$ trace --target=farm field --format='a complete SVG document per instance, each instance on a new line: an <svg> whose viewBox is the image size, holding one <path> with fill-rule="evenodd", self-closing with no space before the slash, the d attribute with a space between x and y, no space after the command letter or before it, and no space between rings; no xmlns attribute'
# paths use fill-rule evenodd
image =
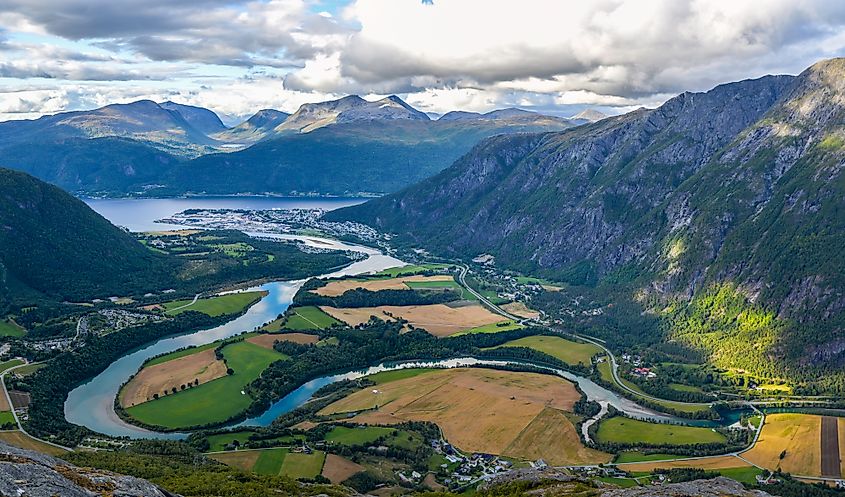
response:
<svg viewBox="0 0 845 497"><path fill-rule="evenodd" d="M16 423L15 418L13 414L8 408L4 409L0 409L0 427L5 427L8 425L14 428L18 427Z"/></svg>
<svg viewBox="0 0 845 497"><path fill-rule="evenodd" d="M525 328L524 326L518 323L508 320L506 321L501 321L497 323L480 326L466 330L460 331L451 336L457 336L469 334L484 333L495 333Z"/></svg>
<svg viewBox="0 0 845 497"><path fill-rule="evenodd" d="M236 440L242 444L247 441L254 432L250 430L243 431L207 436L209 437L206 438L209 443L209 447L208 452L216 452L225 450L226 445L230 444Z"/></svg>
<svg viewBox="0 0 845 497"><path fill-rule="evenodd" d="M13 367L18 366L24 364L23 360L17 359L11 359L11 360L0 362L0 373L1 373Z"/></svg>
<svg viewBox="0 0 845 497"><path fill-rule="evenodd" d="M324 286L310 291L313 293L324 296L333 297L339 296L349 290L358 289L364 289L372 291L389 290L408 290L414 288L440 288L459 287L451 275L437 275L431 276L414 275L391 278L377 279L347 279L331 280Z"/></svg>
<svg viewBox="0 0 845 497"><path fill-rule="evenodd" d="M165 395L164 391L180 390L183 385L192 384L196 388L226 375L227 367L223 361L217 359L212 348L205 349L167 361L143 367L120 391L119 400L122 407L127 408L153 400L156 395L160 397Z"/></svg>
<svg viewBox="0 0 845 497"><path fill-rule="evenodd" d="M164 308L166 314L171 315L177 315L184 312L191 311L201 312L210 316L218 316L228 314L235 314L241 312L267 295L267 292L258 291L227 294L208 298L199 299L191 305L192 299L175 301L164 303L160 305Z"/></svg>
<svg viewBox="0 0 845 497"><path fill-rule="evenodd" d="M580 363L587 365L591 364L592 357L602 352L598 346L588 343L579 343L559 337L551 336L530 336L507 342L499 347L527 347L549 355L572 365L576 365Z"/></svg>
<svg viewBox="0 0 845 497"><path fill-rule="evenodd" d="M638 451L626 451L618 454L617 455L613 462L617 464L621 464L656 461L679 460L688 458L690 456L684 456L665 453L646 454Z"/></svg>
<svg viewBox="0 0 845 497"><path fill-rule="evenodd" d="M727 439L721 434L709 428L652 423L617 416L600 422L596 436L601 442L635 443L639 442L656 445L689 445L699 443L718 443L723 442Z"/></svg>
<svg viewBox="0 0 845 497"><path fill-rule="evenodd" d="M366 426L361 426L353 428L349 428L341 426L337 426L325 435L325 441L344 445L360 445L369 444L382 437L388 436L396 430L386 427Z"/></svg>
<svg viewBox="0 0 845 497"><path fill-rule="evenodd" d="M569 411L580 396L571 383L557 377L532 373L522 373L474 368L427 371L414 376L398 376L395 380L378 383L377 394L370 389L361 390L324 408L319 414L360 412L352 421L373 424L393 424L405 421L430 421L439 425L447 439L462 450L511 456L510 451L526 453L528 447L542 440L550 455L557 454L556 462L608 462L611 456L585 449L580 443L573 424L561 411ZM542 435L551 429L555 436Z"/></svg>
<svg viewBox="0 0 845 497"><path fill-rule="evenodd" d="M310 454L290 452L288 449L280 448L266 449L243 450L214 454L210 457L222 463L248 471L263 475L284 475L293 478L314 478L321 473L326 456L325 452L317 451Z"/></svg>
<svg viewBox="0 0 845 497"><path fill-rule="evenodd" d="M325 460L322 471L322 475L333 483L338 484L346 480L355 474L365 470L364 467L338 455L332 454L327 454Z"/></svg>
<svg viewBox="0 0 845 497"><path fill-rule="evenodd" d="M9 403L8 398L7 400L6 390L4 382L0 382L0 411L11 411L12 407Z"/></svg>
<svg viewBox="0 0 845 497"><path fill-rule="evenodd" d="M503 317L493 313L480 305L476 304L458 307L451 307L442 304L407 306L387 306L356 308L352 309L323 306L321 309L330 315L352 326L368 322L372 315L384 320L391 319L385 313L405 319L416 328L421 328L438 337L444 337L453 335L461 331L501 322Z"/></svg>
<svg viewBox="0 0 845 497"><path fill-rule="evenodd" d="M0 441L4 442L10 445L21 448L44 453L55 456L59 456L66 453L67 451L39 441L28 436L19 431L15 430L16 431L8 431L0 432Z"/></svg>
<svg viewBox="0 0 845 497"><path fill-rule="evenodd" d="M784 471L797 475L814 476L821 476L821 416L805 414L787 413L768 414L757 444L751 450L743 454L746 459L762 467L773 470L779 467ZM784 458L780 459L781 451L786 451Z"/></svg>
<svg viewBox="0 0 845 497"><path fill-rule="evenodd" d="M0 337L4 336L9 337L19 337L23 336L27 331L9 318L0 320Z"/></svg>
<svg viewBox="0 0 845 497"><path fill-rule="evenodd" d="M336 319L317 307L313 306L293 307L285 318L284 323L280 326L280 330L319 330L326 329L341 322Z"/></svg>
<svg viewBox="0 0 845 497"><path fill-rule="evenodd" d="M128 408L126 412L132 417L146 424L174 429L221 422L241 412L248 407L252 400L248 395L242 393L243 388L255 379L273 362L288 358L284 354L242 340L223 347L222 352L229 366L235 373L187 390Z"/></svg>
<svg viewBox="0 0 845 497"><path fill-rule="evenodd" d="M613 459L610 455L588 448L581 444L580 438L574 425L561 410L546 408L534 418L531 422L503 452L509 456L531 461L543 458L548 463L554 465L577 464L602 462L606 463Z"/></svg>
<svg viewBox="0 0 845 497"><path fill-rule="evenodd" d="M295 333L278 333L268 334L264 333L249 337L245 341L267 348L272 349L276 341L286 341L299 344L313 344L319 342L319 337L315 335L293 332Z"/></svg>
<svg viewBox="0 0 845 497"><path fill-rule="evenodd" d="M450 268L453 265L447 264L425 264L421 265L409 265L385 269L375 274L381 276L389 276L394 277L406 275L413 275L432 270L436 271Z"/></svg>
<svg viewBox="0 0 845 497"><path fill-rule="evenodd" d="M32 374L42 368L47 364L43 363L36 363L22 366L15 370L15 374L22 376L28 376Z"/></svg>
<svg viewBox="0 0 845 497"><path fill-rule="evenodd" d="M529 308L525 303L521 302L512 302L507 304L501 305L502 309L511 314L515 315L519 317L530 319L535 319L540 316L540 312L534 310Z"/></svg>
<svg viewBox="0 0 845 497"><path fill-rule="evenodd" d="M617 463L620 469L631 472L649 472L659 468L699 468L707 470L717 470L731 468L737 468L754 467L748 463L734 456L727 455L699 458L693 458L679 459L675 461L661 462L649 462Z"/></svg>

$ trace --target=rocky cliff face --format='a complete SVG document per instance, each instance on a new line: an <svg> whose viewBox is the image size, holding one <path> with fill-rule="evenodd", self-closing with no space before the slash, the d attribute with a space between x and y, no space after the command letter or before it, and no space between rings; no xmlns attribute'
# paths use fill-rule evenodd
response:
<svg viewBox="0 0 845 497"><path fill-rule="evenodd" d="M76 467L59 459L39 453L17 448L0 442L0 495L7 496L50 497L58 496L67 497L97 497L105 495L127 497L172 497L172 495L146 480L97 470Z"/></svg>
<svg viewBox="0 0 845 497"><path fill-rule="evenodd" d="M645 109L562 132L528 136L495 137L483 143L439 175L402 192L328 215L330 219L357 219L444 254L464 256L490 252L504 266L580 284L596 284L625 269L623 282L635 286L629 294L656 312L674 302L693 302L701 295L728 286L746 300L747 305L760 307L760 323L773 317L793 323L787 332L771 332L765 341L755 342L754 332L735 336L736 342L751 342L757 358L789 358L792 364L812 364L822 351L807 352L801 343L834 344L845 326L845 218L842 214L845 200L845 59L819 62L797 77L773 76L723 85L705 93L683 93L653 111ZM826 357L831 366L841 361L841 350ZM729 338L723 328L720 335L705 337L710 342ZM690 342L714 350L701 336Z"/></svg>

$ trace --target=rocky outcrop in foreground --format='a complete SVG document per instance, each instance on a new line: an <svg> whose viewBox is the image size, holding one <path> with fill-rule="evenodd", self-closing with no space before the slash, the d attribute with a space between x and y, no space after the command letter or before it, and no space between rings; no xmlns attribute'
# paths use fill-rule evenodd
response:
<svg viewBox="0 0 845 497"><path fill-rule="evenodd" d="M615 490L604 492L601 497L733 497L771 497L768 493L758 490L748 490L739 482L723 477L719 477L709 480L699 480L688 482Z"/></svg>
<svg viewBox="0 0 845 497"><path fill-rule="evenodd" d="M59 459L39 453L18 448L0 442L0 495L20 497L92 497L96 496L135 497L173 497L173 495L145 480L98 470L77 467Z"/></svg>

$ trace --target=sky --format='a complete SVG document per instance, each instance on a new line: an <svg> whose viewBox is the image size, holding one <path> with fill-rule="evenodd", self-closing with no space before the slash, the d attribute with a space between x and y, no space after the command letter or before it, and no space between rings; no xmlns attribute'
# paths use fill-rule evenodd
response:
<svg viewBox="0 0 845 497"><path fill-rule="evenodd" d="M718 84L770 74L796 74L818 60L845 55L845 2L813 0L253 0L3 0L0 4L0 120L37 118L42 115L144 99L166 100L212 108L230 125L265 107L293 112L302 104L358 94L370 99L395 93L422 111L438 114L452 110L485 111L512 106L568 117L588 107L619 114L641 106L654 107L682 91L704 91Z"/></svg>

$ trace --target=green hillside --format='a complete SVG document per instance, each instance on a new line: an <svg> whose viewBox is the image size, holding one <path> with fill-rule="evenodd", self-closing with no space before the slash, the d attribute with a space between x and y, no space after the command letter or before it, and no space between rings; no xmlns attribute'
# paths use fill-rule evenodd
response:
<svg viewBox="0 0 845 497"><path fill-rule="evenodd" d="M579 320L593 333L605 335L612 343L633 345L671 339L699 351L720 367L740 368L764 376L786 375L807 380L803 392L845 388L840 366L845 359L839 336L845 324L845 179L841 165L845 156L845 110L838 102L845 97L845 59L820 62L797 77L773 76L723 85L705 93L683 93L653 111L644 109L559 133L496 137L484 142L439 175L398 193L326 215L329 220L354 219L397 234L401 243L452 256L495 255L497 265L575 285L572 290L540 298L548 310L564 309L575 293L613 305L604 315Z"/></svg>
<svg viewBox="0 0 845 497"><path fill-rule="evenodd" d="M167 277L176 266L174 262L147 249L127 233L114 226L82 202L56 187L45 183L23 173L0 169L0 217L2 224L0 231L0 262L4 272L0 292L7 300L18 295L39 294L62 300L72 300L94 296L125 295L131 291L153 286L157 279Z"/></svg>

